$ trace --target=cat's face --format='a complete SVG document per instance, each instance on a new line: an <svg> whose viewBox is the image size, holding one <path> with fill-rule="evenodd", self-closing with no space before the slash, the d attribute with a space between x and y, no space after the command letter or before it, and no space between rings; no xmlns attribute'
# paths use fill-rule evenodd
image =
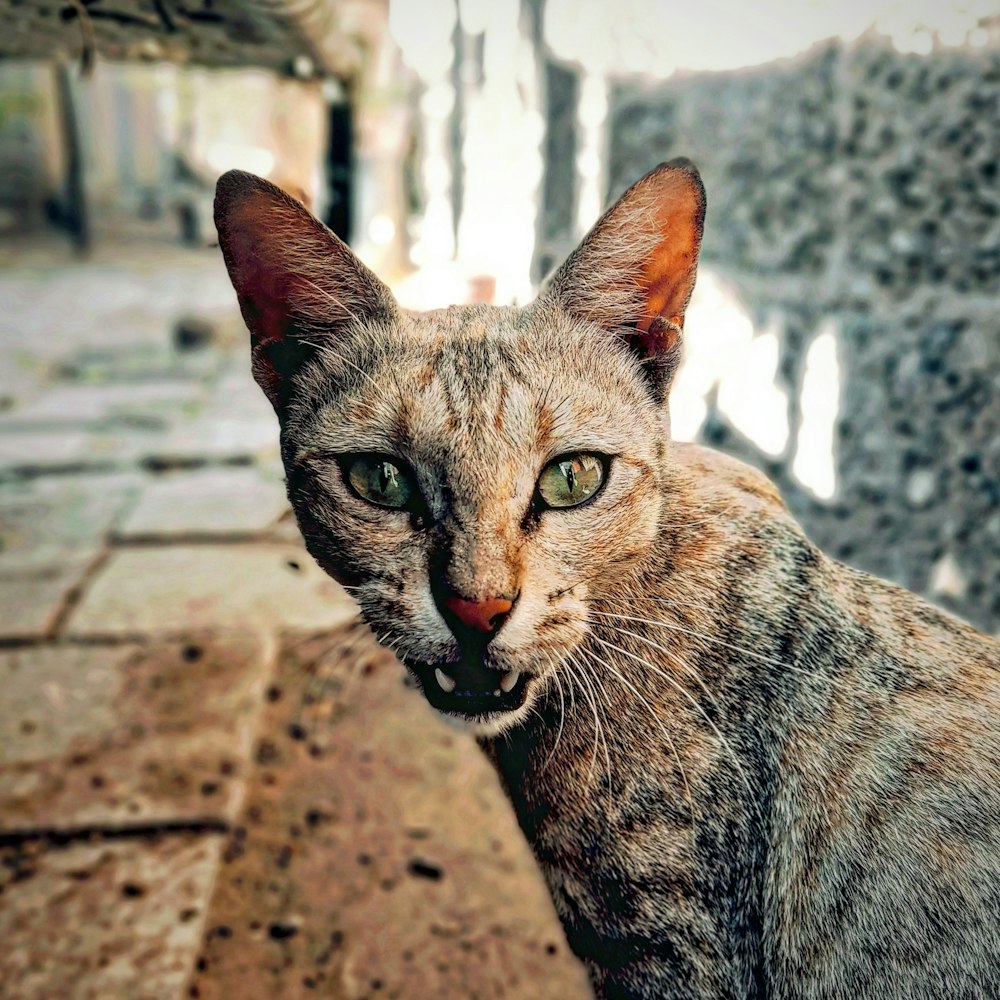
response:
<svg viewBox="0 0 1000 1000"><path fill-rule="evenodd" d="M301 380L303 388L284 430L285 458L293 500L310 550L321 565L349 586L378 637L395 650L415 675L431 704L442 711L475 718L486 729L513 723L527 713L554 665L569 657L587 634L587 598L619 579L651 547L659 516L663 413L629 357L552 309L506 310L478 307L397 318L394 329L337 344L337 357L321 355ZM455 598L480 603L496 599L510 604L485 605L485 620L473 609L454 611Z"/></svg>
<svg viewBox="0 0 1000 1000"><path fill-rule="evenodd" d="M422 314L404 313L370 273L288 200L255 178L250 194L241 174L239 192L227 194L222 181L217 209L221 241L255 344L255 374L279 412L289 493L309 549L323 568L349 588L379 639L398 653L436 709L471 721L482 733L495 733L524 719L560 663L570 660L588 634L588 602L627 576L651 549L662 511L666 429L665 389L676 362L679 318L675 295L644 324L624 323L620 314L636 308L635 277L596 298L597 262L587 260L587 242L538 302L524 310L466 306ZM251 226L268 210L272 235ZM304 256L307 239L323 243Z"/></svg>

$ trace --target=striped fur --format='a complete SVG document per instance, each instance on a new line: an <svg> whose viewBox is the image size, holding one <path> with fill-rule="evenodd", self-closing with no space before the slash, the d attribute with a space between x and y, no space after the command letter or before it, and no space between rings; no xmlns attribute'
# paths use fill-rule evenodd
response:
<svg viewBox="0 0 1000 1000"><path fill-rule="evenodd" d="M221 241L256 347L269 360L259 376L279 415L289 494L309 550L328 572L351 588L376 635L405 658L446 665L459 654L432 592L440 578L471 598L520 591L514 611L485 652L488 667L531 674L522 709L481 719L476 727L546 877L572 947L587 963L601 998L736 998L917 1000L1000 997L1000 645L913 595L827 559L809 543L764 476L712 451L669 441L666 400L698 244L684 229L703 212L689 165L673 165L643 180L612 210L536 302L525 309L458 307L422 314L402 312L384 287L288 197L245 174L224 177L216 207ZM395 454L413 466L427 507L420 515L371 507L349 492L333 455L361 451ZM555 454L595 450L614 456L606 487L591 505L564 511L531 510L538 471ZM646 282L666 287L648 260L672 245L662 260L679 274L650 317ZM657 196L674 204L679 191L692 199L681 214L659 211Z"/></svg>

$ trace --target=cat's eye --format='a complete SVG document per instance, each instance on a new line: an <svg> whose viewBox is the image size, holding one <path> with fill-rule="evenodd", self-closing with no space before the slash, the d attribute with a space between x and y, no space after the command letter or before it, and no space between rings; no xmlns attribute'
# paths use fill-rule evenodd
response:
<svg viewBox="0 0 1000 1000"><path fill-rule="evenodd" d="M538 480L537 492L544 506L550 508L568 508L580 505L595 495L605 481L606 459L595 454L581 453L558 457L545 466Z"/></svg>
<svg viewBox="0 0 1000 1000"><path fill-rule="evenodd" d="M356 455L347 458L344 468L345 476L352 489L360 498L379 506L396 509L408 507L416 497L417 493L412 474L396 460L384 455Z"/></svg>

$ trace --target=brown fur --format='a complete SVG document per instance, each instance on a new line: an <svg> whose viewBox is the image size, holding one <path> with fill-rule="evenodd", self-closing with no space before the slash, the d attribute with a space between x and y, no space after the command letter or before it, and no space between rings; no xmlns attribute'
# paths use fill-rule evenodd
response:
<svg viewBox="0 0 1000 1000"><path fill-rule="evenodd" d="M670 443L666 403L700 238L704 200L694 168L683 162L658 167L610 210L533 305L523 310L479 306L408 315L382 285L292 199L247 174L222 179L216 209L222 247L254 339L255 371L279 414L290 496L310 551L325 569L351 588L378 637L401 655L434 701L434 666L461 678L520 676L522 702L507 711L481 711L473 723L504 784L551 889L572 946L590 967L596 993L605 998L995 999L1000 986L1000 645L913 595L828 559L808 542L765 477L737 462L699 447ZM607 483L591 503L567 510L541 510L533 496L538 473L553 457L579 451L610 455ZM422 502L408 511L374 507L348 490L339 464L358 452L389 455L412 470ZM510 597L515 607L489 642L465 633L444 611L448 594L479 601Z"/></svg>

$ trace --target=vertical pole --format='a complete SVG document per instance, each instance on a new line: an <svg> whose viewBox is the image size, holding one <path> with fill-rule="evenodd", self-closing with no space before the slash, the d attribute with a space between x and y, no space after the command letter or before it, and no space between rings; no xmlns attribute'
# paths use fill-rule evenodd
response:
<svg viewBox="0 0 1000 1000"><path fill-rule="evenodd" d="M544 106L545 130L543 144L543 159L544 165L533 280L541 281L572 248L576 239L576 213L579 191L579 180L576 167L578 144L576 112L580 93L579 71L560 65L545 53L544 57L542 90Z"/></svg>
<svg viewBox="0 0 1000 1000"><path fill-rule="evenodd" d="M465 135L464 68L465 55L464 36L460 13L458 11L452 36L453 52L451 71L451 82L454 96L449 125L450 157L452 166L451 175L451 193L453 226L455 246L458 247L458 238L464 200L464 175L463 148Z"/></svg>
<svg viewBox="0 0 1000 1000"><path fill-rule="evenodd" d="M65 156L65 172L60 220L69 232L74 247L81 253L87 253L92 247L92 233L86 195L86 183L83 147L77 103L77 91L70 65L64 61L58 61L55 68L58 114Z"/></svg>
<svg viewBox="0 0 1000 1000"><path fill-rule="evenodd" d="M345 242L349 243L353 234L354 215L353 208L355 165L353 106L351 88L344 86L342 95L331 101L329 105L329 123L325 164L326 182L329 201L324 221L333 232Z"/></svg>

